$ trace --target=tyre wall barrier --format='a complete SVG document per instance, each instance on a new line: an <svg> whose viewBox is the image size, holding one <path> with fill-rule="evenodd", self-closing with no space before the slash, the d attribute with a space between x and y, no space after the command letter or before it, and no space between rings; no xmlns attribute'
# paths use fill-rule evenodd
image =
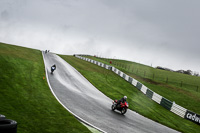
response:
<svg viewBox="0 0 200 133"><path fill-rule="evenodd" d="M13 120L7 119L3 119L1 120L0 121L0 133L17 133L17 122Z"/></svg>
<svg viewBox="0 0 200 133"><path fill-rule="evenodd" d="M174 102L172 102L169 100L154 92L135 79L127 75L121 71L119 70L114 67L107 65L103 63L102 64L103 67L112 71L130 83L143 93L149 98L156 102L165 108L172 112L181 117L189 120L199 125L200 125L200 115L199 115L184 108ZM81 59L85 60L85 57L77 56L76 54L76 57ZM96 64L96 61L92 60L91 59L91 63Z"/></svg>
<svg viewBox="0 0 200 133"><path fill-rule="evenodd" d="M0 114L0 120L6 119L6 117L5 116Z"/></svg>

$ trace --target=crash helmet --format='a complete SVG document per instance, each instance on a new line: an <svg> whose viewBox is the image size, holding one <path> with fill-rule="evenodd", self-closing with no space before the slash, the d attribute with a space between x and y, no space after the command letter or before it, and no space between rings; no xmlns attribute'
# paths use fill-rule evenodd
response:
<svg viewBox="0 0 200 133"><path fill-rule="evenodd" d="M127 98L127 96L124 96L125 101Z"/></svg>

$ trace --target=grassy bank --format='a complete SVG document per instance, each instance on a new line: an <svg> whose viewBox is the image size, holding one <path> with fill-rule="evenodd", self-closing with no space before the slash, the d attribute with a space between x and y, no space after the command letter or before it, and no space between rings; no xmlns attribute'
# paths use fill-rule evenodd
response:
<svg viewBox="0 0 200 133"><path fill-rule="evenodd" d="M200 114L200 89L199 87L199 91L197 87L198 85L200 88L200 77L193 76L174 72L157 69L147 66L133 62L121 60L111 60L112 62L112 66L113 66L124 72L130 76L136 79L145 85L150 89L168 99L172 101L174 101L178 104L190 110L199 114ZM91 57L92 56L86 57L108 64L110 60L106 59ZM182 87L181 85L182 82Z"/></svg>
<svg viewBox="0 0 200 133"><path fill-rule="evenodd" d="M60 56L74 67L83 75L96 87L106 95L112 99L118 99L125 95L129 96L128 97L128 101L131 109L141 114L142 115L151 119L167 126L173 128L182 132L194 133L198 133L200 130L200 126L182 118L178 116L167 110L153 101L149 99L142 93L137 89L129 83L114 73L110 71L93 64L74 57L72 56L66 56L62 55Z"/></svg>
<svg viewBox="0 0 200 133"><path fill-rule="evenodd" d="M0 114L6 115L6 118L16 120L18 123L18 132L21 133L67 133L65 132L75 133L79 132L82 133L86 133L90 132L87 128L77 121L77 119L64 109L58 102L51 93L46 81L43 60L42 56L41 51L20 47L1 43L0 43L0 62L1 66L0 71Z"/></svg>

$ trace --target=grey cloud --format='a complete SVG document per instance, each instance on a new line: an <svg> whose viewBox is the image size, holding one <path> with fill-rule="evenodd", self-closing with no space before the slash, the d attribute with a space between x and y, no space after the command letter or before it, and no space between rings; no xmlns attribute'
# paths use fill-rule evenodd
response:
<svg viewBox="0 0 200 133"><path fill-rule="evenodd" d="M196 0L191 1L173 0L166 1L154 0L149 1L143 0L125 0L127 1L116 0L61 0L0 0L0 41L41 49L51 49L55 52L65 54L81 53L90 54L97 54L106 57L116 57L138 61L145 64L165 65L165 67L172 67L175 69L191 69L196 71L200 71L199 67L198 58L200 55L199 50L200 16L199 14L200 10L198 6L200 2ZM191 63L185 63L186 60Z"/></svg>

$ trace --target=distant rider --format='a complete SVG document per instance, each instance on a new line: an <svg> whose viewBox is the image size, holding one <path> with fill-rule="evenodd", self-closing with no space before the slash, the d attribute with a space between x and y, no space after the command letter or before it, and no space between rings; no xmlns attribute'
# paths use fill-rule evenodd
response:
<svg viewBox="0 0 200 133"><path fill-rule="evenodd" d="M55 69L56 71L56 67L55 63L52 67L51 65L51 72L52 74Z"/></svg>

